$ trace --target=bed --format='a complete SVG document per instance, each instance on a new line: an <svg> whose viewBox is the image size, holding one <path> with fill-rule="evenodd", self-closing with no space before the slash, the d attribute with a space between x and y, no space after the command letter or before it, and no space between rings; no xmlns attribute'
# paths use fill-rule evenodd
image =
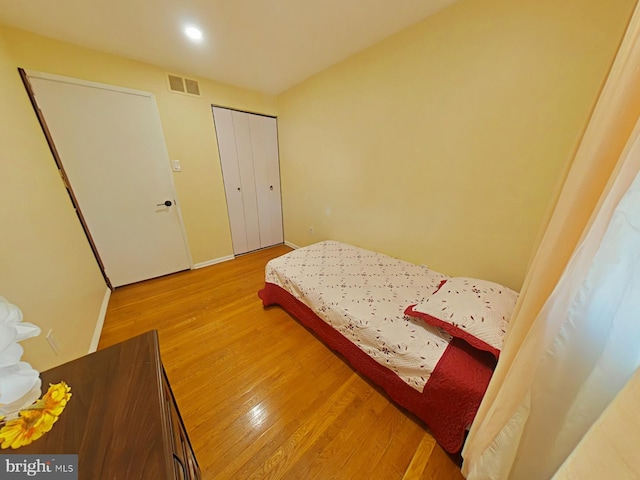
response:
<svg viewBox="0 0 640 480"><path fill-rule="evenodd" d="M497 355L488 348L478 348L456 333L461 324L429 326L430 315L418 311L421 304L433 303L436 293L454 281L448 276L411 263L335 241L325 241L287 253L268 262L265 273L265 287L258 293L265 307L279 304L331 348L340 353L352 366L386 391L395 402L415 415L426 424L439 444L449 453L460 452L466 432L474 418L495 366ZM433 307L458 320L448 309L452 302L448 304L439 303ZM475 284L468 291L475 296ZM452 294L459 294L461 289L455 288Z"/></svg>

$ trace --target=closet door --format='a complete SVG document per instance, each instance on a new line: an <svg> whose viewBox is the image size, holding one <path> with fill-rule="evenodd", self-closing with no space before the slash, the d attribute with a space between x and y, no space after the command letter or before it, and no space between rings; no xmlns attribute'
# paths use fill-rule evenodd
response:
<svg viewBox="0 0 640 480"><path fill-rule="evenodd" d="M254 172L256 183L257 206L258 210L260 239L262 247L270 246L283 243L282 215L277 137L277 127L275 118L256 115L249 115Z"/></svg>
<svg viewBox="0 0 640 480"><path fill-rule="evenodd" d="M283 242L282 217L276 118L246 113L219 107L213 107L213 112L221 162L231 230L234 254L244 253Z"/></svg>
<svg viewBox="0 0 640 480"><path fill-rule="evenodd" d="M234 253L244 253L256 248L255 239L249 244L245 222L245 207L236 142L234 117L231 110L214 107L213 110L224 184L230 223ZM250 211L251 206L247 205Z"/></svg>
<svg viewBox="0 0 640 480"><path fill-rule="evenodd" d="M235 141L240 182L240 191L242 195L244 219L247 242L247 251L259 249L262 245L260 237L258 207L257 201L256 186L253 164L253 157L251 145L251 134L248 114L236 111L231 111L235 135Z"/></svg>

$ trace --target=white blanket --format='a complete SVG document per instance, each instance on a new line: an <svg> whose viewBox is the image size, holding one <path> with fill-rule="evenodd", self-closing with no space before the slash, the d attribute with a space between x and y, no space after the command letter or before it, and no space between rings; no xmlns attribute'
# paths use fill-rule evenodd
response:
<svg viewBox="0 0 640 480"><path fill-rule="evenodd" d="M427 268L387 256L334 241L325 241L296 250L269 262L266 268L266 282L280 286L310 308L321 318L380 364L392 370L410 386L421 392L451 339L448 333L404 315L406 307L420 302L436 290L440 282L449 277Z"/></svg>

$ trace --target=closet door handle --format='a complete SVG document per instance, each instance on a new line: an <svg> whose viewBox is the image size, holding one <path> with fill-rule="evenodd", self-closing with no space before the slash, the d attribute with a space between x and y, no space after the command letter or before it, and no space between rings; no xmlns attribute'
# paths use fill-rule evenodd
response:
<svg viewBox="0 0 640 480"><path fill-rule="evenodd" d="M273 190L273 186L271 184L270 189L271 190Z"/></svg>
<svg viewBox="0 0 640 480"><path fill-rule="evenodd" d="M237 187L237 191L241 191L241 188L239 187Z"/></svg>
<svg viewBox="0 0 640 480"><path fill-rule="evenodd" d="M172 204L172 202L168 200L162 203L156 205L158 206L163 206L170 207Z"/></svg>

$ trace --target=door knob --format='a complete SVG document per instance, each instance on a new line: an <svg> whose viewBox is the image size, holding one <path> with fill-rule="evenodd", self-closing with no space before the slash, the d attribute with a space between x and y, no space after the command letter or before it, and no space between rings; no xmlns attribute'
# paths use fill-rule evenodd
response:
<svg viewBox="0 0 640 480"><path fill-rule="evenodd" d="M273 186L270 186L270 190L273 190Z"/></svg>
<svg viewBox="0 0 640 480"><path fill-rule="evenodd" d="M164 206L168 207L172 206L172 202L168 200L162 203L156 205L158 206Z"/></svg>
<svg viewBox="0 0 640 480"><path fill-rule="evenodd" d="M237 191L241 191L241 188L239 187L237 187Z"/></svg>

